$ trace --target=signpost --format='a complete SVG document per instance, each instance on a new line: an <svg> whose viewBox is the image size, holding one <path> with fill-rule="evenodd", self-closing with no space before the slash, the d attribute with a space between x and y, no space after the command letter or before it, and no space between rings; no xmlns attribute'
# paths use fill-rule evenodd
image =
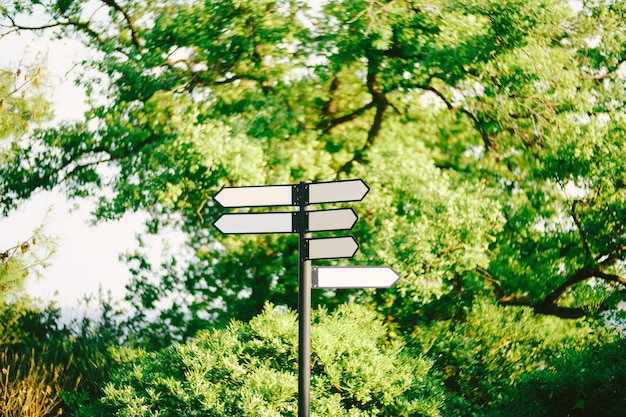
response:
<svg viewBox="0 0 626 417"><path fill-rule="evenodd" d="M350 230L357 221L358 217L353 209L349 208L343 209L312 211L305 212L307 217L308 217L307 230L311 232L331 231L340 230Z"/></svg>
<svg viewBox="0 0 626 417"><path fill-rule="evenodd" d="M312 204L327 203L344 202L361 201L369 191L369 187L360 179L349 180L328 182L314 183L309 184L309 190L308 203Z"/></svg>
<svg viewBox="0 0 626 417"><path fill-rule="evenodd" d="M311 261L320 259L351 258L360 247L353 236L312 238L312 232L325 232L351 229L359 218L352 208L346 208L311 211L309 205L316 204L361 201L369 191L369 187L360 179L339 181L265 186L223 187L213 198L222 207L231 208L297 206L296 211L285 211L261 213L224 213L212 224L223 234L299 233L299 274L298 315L299 319L298 388L298 417L309 417L310 403L310 354L311 290L315 288L388 288L400 277L391 267L364 266L350 267L311 267Z"/></svg>

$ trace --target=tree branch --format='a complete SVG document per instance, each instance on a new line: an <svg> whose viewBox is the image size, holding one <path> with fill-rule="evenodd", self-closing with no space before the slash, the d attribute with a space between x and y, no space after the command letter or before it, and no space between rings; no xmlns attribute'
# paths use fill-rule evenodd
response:
<svg viewBox="0 0 626 417"><path fill-rule="evenodd" d="M615 274L611 274L605 273L601 271L597 271L595 275L596 277L605 280L603 281L618 283L622 285L626 288L626 277L620 276Z"/></svg>
<svg viewBox="0 0 626 417"><path fill-rule="evenodd" d="M64 156L55 166L50 166L51 170L44 175L28 177L23 180L29 193L31 193L43 187L52 187L63 182L67 181L78 171L83 168L123 159L135 154L155 140L157 136L156 134L151 134L141 141L125 149L115 151L99 146L94 147L80 154L74 155L65 151ZM106 154L109 156L82 163L79 161L88 157L96 157L100 154ZM28 196L28 194L17 195L17 198L23 198Z"/></svg>
<svg viewBox="0 0 626 417"><path fill-rule="evenodd" d="M589 246L587 234L576 213L576 207L581 200L574 200L571 205L570 213L580 235L585 252L587 261L590 261L592 257L590 246Z"/></svg>
<svg viewBox="0 0 626 417"><path fill-rule="evenodd" d="M510 306L529 307L534 310L535 314L550 315L566 319L574 319L583 317L587 314L582 308L574 307L563 307L553 303L548 303L544 301L538 302L533 302L527 299L514 296L510 296L506 297L503 297L498 300L498 303L503 306Z"/></svg>
<svg viewBox="0 0 626 417"><path fill-rule="evenodd" d="M614 66L610 68L606 68L607 72L600 74L592 74L588 72L581 71L581 76L583 79L592 80L598 82L602 81L606 79L610 78L615 75L626 62L626 57L622 57Z"/></svg>
<svg viewBox="0 0 626 417"><path fill-rule="evenodd" d="M533 307L536 314L550 315L566 319L576 319L584 317L588 314L586 312L584 309L577 307L565 307L559 306L553 303L536 303Z"/></svg>
<svg viewBox="0 0 626 417"><path fill-rule="evenodd" d="M25 73L24 81L20 84L15 83L14 89L8 92L5 96L1 97L0 98L0 103L3 103L6 99L7 101L9 97L18 92L24 88L30 83L37 78L38 74L36 76L29 76ZM20 71L19 68L17 73L16 78L20 76ZM38 68L38 73L41 71L41 68Z"/></svg>
<svg viewBox="0 0 626 417"><path fill-rule="evenodd" d="M340 117L332 119L328 121L322 121L318 124L317 128L323 130L323 134L327 134L331 132L331 130L337 126L351 121L364 114L368 110L374 107L377 104L373 101L357 109L352 112Z"/></svg>
<svg viewBox="0 0 626 417"><path fill-rule="evenodd" d="M376 112L365 143L361 149L355 152L353 158L345 163L338 171L338 173L349 173L352 167L355 162L363 162L363 155L374 143L380 132L385 114L389 106L389 102L384 91L378 82L377 76L378 74L378 65L370 60L368 67L367 82L368 90L372 97L372 102L376 108Z"/></svg>
<svg viewBox="0 0 626 417"><path fill-rule="evenodd" d="M433 93L443 101L443 102L450 111L457 111L469 117L472 121L476 129L481 136L484 144L487 151L491 150L495 148L495 144L491 138L487 134L484 130L479 128L481 122L478 117L465 108L461 107L454 106L441 91L429 84L423 85L415 85L414 87L422 90L429 91Z"/></svg>
<svg viewBox="0 0 626 417"><path fill-rule="evenodd" d="M577 307L564 307L557 304L558 299L562 297L565 293L577 284L591 278L598 278L608 282L618 283L626 287L626 278L618 275L606 273L602 271L602 267L594 266L585 266L577 271L569 278L546 296L544 300L540 301L532 301L525 298L521 298L514 296L508 296L502 297L497 301L502 305L506 305L525 306L533 308L536 314L542 314L553 315L561 318L572 319L584 317L587 313L583 308Z"/></svg>
<svg viewBox="0 0 626 417"><path fill-rule="evenodd" d="M574 286L579 283L594 276L596 272L598 272L597 268L590 266L586 266L581 268L577 271L569 278L560 285L554 290L545 297L544 303L553 304L567 291Z"/></svg>
<svg viewBox="0 0 626 417"><path fill-rule="evenodd" d="M141 53L143 49L140 44L138 32L134 24L133 20L125 9L118 4L115 0L100 0L105 4L109 6L115 10L121 13L127 23L129 29L131 33L132 42L135 48Z"/></svg>
<svg viewBox="0 0 626 417"><path fill-rule="evenodd" d="M27 26L14 23L12 19L8 18L12 21L11 27L16 31L24 30L29 31L37 31L56 28L59 27L73 27L82 31L101 45L106 45L105 39L101 37L99 33L98 33L89 26L89 22L75 21L70 20L62 21L57 21L55 22L37 26ZM125 55L127 54L120 48L116 46L115 50Z"/></svg>
<svg viewBox="0 0 626 417"><path fill-rule="evenodd" d="M322 110L322 118L326 119L331 117L336 114L338 110L339 100L339 96L338 91L341 84L341 80L336 75L332 77L330 88L329 87L330 98L325 104Z"/></svg>
<svg viewBox="0 0 626 417"><path fill-rule="evenodd" d="M36 26L30 26L18 24L12 16L6 14L5 16L11 24L2 26L11 28L14 31L26 30L27 31L42 31L48 29L63 27L73 27L83 32L93 39L101 45L106 45L106 40L97 32L91 28L90 21L73 20L69 18L62 20L57 17L52 22ZM139 39L139 34L133 20L125 9L120 6L115 0L100 0L106 5L121 13L125 20L131 33L131 37L133 45L140 53L142 49ZM128 55L120 46L113 48L118 52Z"/></svg>

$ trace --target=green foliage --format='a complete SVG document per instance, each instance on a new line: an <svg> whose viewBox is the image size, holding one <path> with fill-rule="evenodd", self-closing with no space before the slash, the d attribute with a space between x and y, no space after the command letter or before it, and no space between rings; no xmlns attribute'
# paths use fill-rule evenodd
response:
<svg viewBox="0 0 626 417"><path fill-rule="evenodd" d="M46 267L49 259L54 253L56 249L56 241L44 233L43 225L35 230L31 236L23 242L19 242L14 246L5 250L0 255L0 302L13 301L19 297L27 276L32 272L39 274L42 268Z"/></svg>
<svg viewBox="0 0 626 417"><path fill-rule="evenodd" d="M0 303L0 365L2 369L2 377L0 381L0 396L5 399L3 415L54 415L59 411L76 414L89 409L89 405L98 399L115 363L109 349L118 345L124 336L124 332L108 301L101 300L97 310L101 316L94 318L86 317L70 320L62 315L62 311L53 304L38 308L34 301L23 297L12 303ZM32 414L19 414L27 411Z"/></svg>
<svg viewBox="0 0 626 417"><path fill-rule="evenodd" d="M206 221L218 215L211 198L220 186L323 180L359 175L372 186L372 193L359 208L365 223L358 232L367 263L387 262L403 273L404 281L388 297L389 313L404 323L420 305L460 287L482 293L477 269L489 270L497 297L519 297L529 305L561 287L541 290L543 277L557 275L561 282L579 270L582 262L574 258L559 275L559 260L545 253L534 275L526 263L509 265L510 260L535 241L513 233L520 222L529 234L538 221L555 222L565 211L555 186L562 173L552 168L539 175L544 163L542 145L559 144L565 120L576 122L591 109L586 99L597 94L593 86L575 87L583 79L577 53L596 23L554 1L511 2L437 2L426 7L405 1L382 4L373 1L327 2L315 11L303 3L259 0L255 2L110 4L110 16L92 24L83 22L79 5L52 5L79 31L86 30L89 44L104 53L91 64L109 81L104 90L109 102L90 108L85 123L62 126L39 133L33 142L19 145L3 166L1 192L4 211L37 189L50 189L64 182L71 197L99 196L96 219L118 218L127 211L146 210L152 214L151 232L173 221L188 234L192 261L186 266L174 258L160 275L140 253L128 256L137 274L129 296L139 311L155 308L159 299L193 298L185 312L171 307L164 313L173 323L190 316L193 333L207 317L222 324L234 317L248 319L258 313L266 301L294 307L293 239L256 238L236 239L219 237ZM542 245L567 244L585 228L581 223L578 231L566 230L554 237L539 230L536 237ZM613 273L619 257L620 240L608 246L610 265L598 265L599 273ZM93 95L99 79L84 78L80 81ZM546 194L554 203L537 211L537 202ZM573 24L584 19L580 31L570 31L564 21ZM609 20L616 11L609 11L596 24ZM590 248L587 259L603 256Z"/></svg>
<svg viewBox="0 0 626 417"><path fill-rule="evenodd" d="M376 294L379 304L386 314L397 319L408 332L416 323L416 308L449 293L450 288L461 275L479 268L487 268L490 260L489 249L493 234L501 228L503 223L499 208L489 190L477 181L459 181L459 177L454 173L443 172L435 167L427 152L411 133L393 131L394 145L389 139L368 154L372 168L359 167L356 171L367 177L371 189L366 208L359 211L363 223L358 226L364 230L356 236L361 244L359 257L369 263L378 262L392 266L403 278L390 289ZM407 159L406 152L414 156Z"/></svg>
<svg viewBox="0 0 626 417"><path fill-rule="evenodd" d="M115 372L102 400L104 412L119 416L173 415L188 416L198 415L265 416L297 416L297 322L295 313L267 305L264 312L247 323L234 321L225 329L200 332L196 340L157 352L128 349L118 350L119 367ZM322 309L315 312L312 327L312 377L311 406L313 416L437 416L442 394L434 382L427 359L408 357L399 344L385 344L385 328L372 312L356 305L344 305L332 314Z"/></svg>
<svg viewBox="0 0 626 417"><path fill-rule="evenodd" d="M541 375L542 370L552 366L555 358L568 356L570 352L577 352L579 346L596 346L612 342L615 333L596 329L584 321L566 322L553 317L535 318L529 308L510 307L504 308L481 300L466 311L461 319L434 322L429 329L423 328L414 335L415 348L433 359L437 368L445 375L446 397L445 414L450 416L479 415L484 412L489 415L490 406L510 395L509 409L503 405L502 410L512 411L511 404L526 396L514 387L523 386L536 374ZM520 415L539 415L531 407L515 409ZM609 395L610 389L597 387L598 395ZM593 377L608 383L608 379L590 372ZM579 381L587 381L587 376L581 376ZM623 366L623 364L615 363L616 367ZM565 415L556 413L544 415ZM573 365L570 371L575 372Z"/></svg>
<svg viewBox="0 0 626 417"><path fill-rule="evenodd" d="M3 349L8 350L10 354L15 353L23 353L42 346L46 343L46 340L61 340L67 337L68 335L59 323L60 315L60 311L52 306L44 309L36 307L33 301L22 296L17 302L11 303L2 302L0 312L0 345Z"/></svg>
<svg viewBox="0 0 626 417"><path fill-rule="evenodd" d="M95 100L84 121L37 133L33 141L14 144L1 167L0 193L4 212L36 190L64 186L71 197L96 196L100 202L94 216L99 220L118 218L128 211L147 210L151 234L171 224L189 234L187 253L173 253L162 269L148 263L142 252L126 256L136 276L128 294L139 315L164 305L163 318L183 327L176 339L185 339L209 321L223 325L233 318L249 319L260 311L266 301L294 308L294 239L267 237L236 238L219 236L209 223L220 213L210 198L223 185L287 183L359 176L372 186L372 192L358 208L362 221L355 232L362 245L362 259L371 264L386 262L401 272L403 279L393 292L372 298L402 326L414 323L412 312L419 311L428 321L427 303L462 291L469 303L474 295L489 296L508 304L522 304L542 313L577 318L612 308L624 297L611 285L623 286L624 207L620 137L623 130L623 77L619 71L623 4L590 4L575 12L564 2L546 0L494 2L485 0L436 2L423 5L413 2L329 1L316 8L300 2L258 0L253 2L107 3L110 14L86 23L79 2L49 5L63 14L63 24L87 35L86 43L102 53L90 63L100 74L78 80L95 99L102 92L107 101ZM189 299L183 308L161 300ZM318 294L315 303L335 303Z"/></svg>
<svg viewBox="0 0 626 417"><path fill-rule="evenodd" d="M488 416L553 416L557 415L584 416L592 415L609 417L623 415L626 404L626 369L623 352L626 347L626 340L622 337L616 341L599 346L591 346L583 350L571 350L551 360L544 369L540 369L522 376L517 385L507 390L506 395L489 411Z"/></svg>
<svg viewBox="0 0 626 417"><path fill-rule="evenodd" d="M44 93L48 88L45 82L45 74L40 63L30 65L26 65L15 68L6 68L0 69L0 140L12 137L20 137L29 131L29 127L48 121L51 117L50 108L50 102ZM0 152L0 161L4 161L4 154L7 150L3 145Z"/></svg>
<svg viewBox="0 0 626 417"><path fill-rule="evenodd" d="M21 62L19 68L0 68L0 167L12 163L18 163L14 159L19 150L19 144L26 140L25 135L31 131L32 126L46 122L52 117L49 111L50 103L46 96L49 87L45 84L45 74L40 63L23 66ZM47 259L53 254L55 248L53 240L43 233L42 226L34 231L30 237L9 248L0 248L0 303L11 299L21 292L27 275L31 272L37 272L36 267L45 267Z"/></svg>
<svg viewBox="0 0 626 417"><path fill-rule="evenodd" d="M626 180L624 174L626 2L566 2L551 0L328 1L319 5L287 0L172 2L107 1L95 16L82 1L36 0L4 5L2 19L15 29L24 13L43 12L64 36L76 33L97 53L87 64L90 69L78 81L93 99L84 120L36 132L29 140L12 141L0 160L0 208L5 213L38 190L62 187L71 198L96 197L95 221L119 218L128 211L148 211L148 234L158 234L170 227L186 232L185 248L173 248L162 265L151 264L143 248L125 257L133 273L128 299L136 313L129 318L130 339L147 350L120 350L119 366L102 405L127 415L217 406L213 413L293 413L293 369L270 362L275 357L293 365L293 345L279 329L256 337L255 319L268 301L284 309L295 308L297 257L295 236L221 236L210 224L221 212L211 198L221 186L290 183L361 177L372 187L366 200L353 204L361 219L353 231L362 248L354 262L391 265L401 273L401 280L389 291L319 291L312 303L325 306L338 322L342 301L355 300L374 307L386 318L391 346L352 343L360 354L333 357L335 351L318 344L314 364L320 376L315 391L317 413L392 413L381 393L368 385L370 379L386 385L372 369L379 352L388 359L375 365L389 374L415 360L421 376L421 356L405 357L393 343L402 340L421 354L429 354L445 377L447 415L480 414L508 396L508 387L523 387L525 375L553 365L549 356L610 342L602 313L614 311L626 295ZM431 403L405 401L417 388L393 376L398 415L422 406L435 413ZM201 374L185 349L213 352L215 345L225 349L202 360L215 385L188 379L191 371ZM293 321L291 315L265 312L267 327L274 316ZM268 392L285 401L268 402Z"/></svg>

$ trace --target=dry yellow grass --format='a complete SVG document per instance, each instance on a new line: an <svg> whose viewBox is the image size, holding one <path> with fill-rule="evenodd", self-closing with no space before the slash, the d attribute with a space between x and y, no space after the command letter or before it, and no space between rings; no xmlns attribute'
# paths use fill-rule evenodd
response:
<svg viewBox="0 0 626 417"><path fill-rule="evenodd" d="M0 368L1 372L0 383L0 408L2 417L43 417L56 416L62 414L61 401L61 394L68 381L66 376L69 365L44 364L37 360L34 353L21 355L2 352L0 356Z"/></svg>

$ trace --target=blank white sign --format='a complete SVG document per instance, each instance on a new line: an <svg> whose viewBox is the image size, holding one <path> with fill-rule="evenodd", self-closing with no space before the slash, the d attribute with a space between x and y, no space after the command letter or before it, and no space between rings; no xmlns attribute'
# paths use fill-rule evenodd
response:
<svg viewBox="0 0 626 417"><path fill-rule="evenodd" d="M335 237L315 239L309 239L308 242L309 251L307 259L313 260L318 259L347 258L353 257L358 249L358 244L352 236L345 236L343 237Z"/></svg>
<svg viewBox="0 0 626 417"><path fill-rule="evenodd" d="M293 205L293 185L275 185L273 186L228 187L224 187L214 196L214 200L218 202L221 206L226 208L245 207L280 206L286 206Z"/></svg>
<svg viewBox="0 0 626 417"><path fill-rule="evenodd" d="M355 180L350 180L330 182L314 183L309 184L309 204L340 202L358 201L362 200L369 190L369 187L360 179L353 179Z"/></svg>
<svg viewBox="0 0 626 417"><path fill-rule="evenodd" d="M219 217L213 224L219 231L225 234L255 234L278 233L293 233L293 212L273 212L271 213L240 213L224 214Z"/></svg>
<svg viewBox="0 0 626 417"><path fill-rule="evenodd" d="M347 266L343 267L312 267L312 288L387 288L394 284L399 278L399 275L390 267L386 266Z"/></svg>
<svg viewBox="0 0 626 417"><path fill-rule="evenodd" d="M308 231L314 232L319 231L350 230L356 222L358 217L352 208L345 208L343 209L324 210L316 211L308 211Z"/></svg>

